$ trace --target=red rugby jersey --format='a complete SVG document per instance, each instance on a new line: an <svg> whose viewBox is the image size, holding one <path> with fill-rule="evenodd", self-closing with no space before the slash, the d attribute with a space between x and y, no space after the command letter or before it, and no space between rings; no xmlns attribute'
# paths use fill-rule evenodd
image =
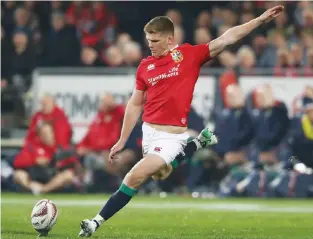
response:
<svg viewBox="0 0 313 239"><path fill-rule="evenodd" d="M200 68L206 61L210 60L209 46L206 44L197 45L193 46L189 44L183 44L170 51L167 55L159 58L151 56L142 60L137 70L136 79L136 90L146 91L146 101L144 108L143 121L150 123L163 125L186 126L188 125L187 119L191 104L195 85L199 76Z"/></svg>

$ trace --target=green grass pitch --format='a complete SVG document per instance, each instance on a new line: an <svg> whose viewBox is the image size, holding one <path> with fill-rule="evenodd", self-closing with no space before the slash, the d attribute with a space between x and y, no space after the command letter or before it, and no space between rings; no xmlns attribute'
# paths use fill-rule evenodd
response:
<svg viewBox="0 0 313 239"><path fill-rule="evenodd" d="M224 239L313 239L313 200L288 200L278 199L274 200L260 199L217 199L213 200L185 198L172 196L164 198L154 197L136 196L130 204L107 222L96 232L92 238L117 239L129 238L150 239ZM77 238L79 230L79 224L82 219L93 217L101 208L108 196L104 195L46 195L38 197L25 194L2 194L1 203L1 239L34 239L37 235L30 223L30 215L32 208L37 201L43 198L48 198L55 202L59 210L58 221L47 238L56 239L66 239Z"/></svg>

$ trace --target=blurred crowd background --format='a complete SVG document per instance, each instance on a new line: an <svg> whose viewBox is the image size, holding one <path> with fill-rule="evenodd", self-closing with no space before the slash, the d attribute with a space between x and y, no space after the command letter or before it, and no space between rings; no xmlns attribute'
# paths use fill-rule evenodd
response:
<svg viewBox="0 0 313 239"><path fill-rule="evenodd" d="M214 71L216 90L215 102L209 119L205 119L193 108L189 116L191 138L196 136L208 123L220 138L220 143L216 146L198 151L192 158L187 160L164 182L148 181L140 193L173 192L204 197L227 196L284 197L307 197L313 194L313 89L313 3L309 1L293 1L271 2L266 1L224 2L118 2L83 1L76 2L50 1L45 2L29 1L1 1L1 130L2 143L1 164L1 183L4 190L27 191L36 194L54 191L107 192L116 190L126 172L141 158L141 126L139 121L124 150L115 164L109 164L107 158L109 150L119 137L125 106L117 103L111 93L102 88L104 94L99 97L99 110L94 120L90 123L87 134L77 144L72 141L73 127L66 113L49 92L40 99L41 110L35 111L33 107L33 71L39 67L61 69L66 67L87 69L91 67L108 68L118 71L123 68L135 69L143 58L150 54L143 31L144 24L156 15L168 15L175 24L175 37L178 43L203 44L219 36L231 27L248 22L273 6L280 4L285 5L285 12L272 22L260 28L203 66L209 74ZM297 103L294 107L276 97L275 92L270 85L263 85L246 94L242 90L240 76L265 75L279 77L283 85L285 76L296 81L300 77L305 78L306 82L298 93ZM7 141L14 138L22 139L22 143Z"/></svg>

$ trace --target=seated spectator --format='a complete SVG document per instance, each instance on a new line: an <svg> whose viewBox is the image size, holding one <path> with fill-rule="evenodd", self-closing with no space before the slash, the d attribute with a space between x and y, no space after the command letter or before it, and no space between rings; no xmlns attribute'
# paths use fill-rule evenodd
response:
<svg viewBox="0 0 313 239"><path fill-rule="evenodd" d="M27 133L25 141L25 145L30 144L37 141L38 135L37 133L38 127L44 123L49 123L52 125L55 137L55 144L59 147L64 148L68 147L71 143L72 131L71 126L69 122L67 117L62 109L57 106L52 96L48 95L44 95L41 100L41 106L40 110L35 113L32 117L29 125L30 125Z"/></svg>
<svg viewBox="0 0 313 239"><path fill-rule="evenodd" d="M31 191L35 194L46 193L54 191L63 187L73 182L74 174L73 169L77 162L77 158L70 158L56 162L52 162L57 149L52 125L45 123L38 127L38 138L25 146L22 150L16 157L13 164L15 169L14 178L15 182L22 186L24 188Z"/></svg>
<svg viewBox="0 0 313 239"><path fill-rule="evenodd" d="M219 143L213 147L220 156L225 159L226 163L231 166L245 163L247 160L245 149L249 144L253 137L253 127L251 118L246 107L244 103L244 95L239 85L235 84L226 87L226 104L230 107L225 108L221 111L216 113L215 118L215 133L219 139Z"/></svg>
<svg viewBox="0 0 313 239"><path fill-rule="evenodd" d="M118 105L115 102L112 95L108 93L101 96L99 102L100 102L99 109L98 113L92 123L91 123L87 132L83 139L78 144L76 147L78 155L79 155L85 158L85 164L90 174L92 169L105 169L109 173L113 175L117 175L120 173L120 169L121 165L117 161L113 164L109 163L109 152L112 146L118 141L120 134L123 119L124 115L124 106Z"/></svg>
<svg viewBox="0 0 313 239"><path fill-rule="evenodd" d="M252 116L255 135L254 139L257 147L260 152L260 160L266 164L271 165L279 162L276 156L276 150L280 144L284 139L288 130L289 124L288 111L285 104L274 99L274 94L273 94L271 86L267 85L262 86L257 88L255 94L255 103L259 108L253 110L253 114Z"/></svg>
<svg viewBox="0 0 313 239"><path fill-rule="evenodd" d="M313 88L308 87L306 91L303 96L303 101L304 109L303 113L298 115L292 120L289 137L289 143L292 153L296 158L307 166L313 168Z"/></svg>
<svg viewBox="0 0 313 239"><path fill-rule="evenodd" d="M59 12L53 12L51 16L51 21L52 29L48 34L45 41L44 55L45 57L45 65L52 67L57 67L76 66L79 64L79 60L80 44L78 39L76 35L76 29L73 27L66 26L64 17L63 13Z"/></svg>

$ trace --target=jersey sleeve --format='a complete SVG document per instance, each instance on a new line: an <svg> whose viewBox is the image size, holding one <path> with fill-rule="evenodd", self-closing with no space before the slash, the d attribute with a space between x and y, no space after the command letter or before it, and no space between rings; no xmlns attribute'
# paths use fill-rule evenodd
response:
<svg viewBox="0 0 313 239"><path fill-rule="evenodd" d="M206 62L211 60L209 48L208 44L198 44L200 45L196 45L192 46L193 50L194 53L196 58L199 62L200 65L204 64Z"/></svg>
<svg viewBox="0 0 313 239"><path fill-rule="evenodd" d="M136 90L145 91L147 88L147 86L142 76L142 69L141 71L142 67L140 65L137 70L136 77Z"/></svg>

